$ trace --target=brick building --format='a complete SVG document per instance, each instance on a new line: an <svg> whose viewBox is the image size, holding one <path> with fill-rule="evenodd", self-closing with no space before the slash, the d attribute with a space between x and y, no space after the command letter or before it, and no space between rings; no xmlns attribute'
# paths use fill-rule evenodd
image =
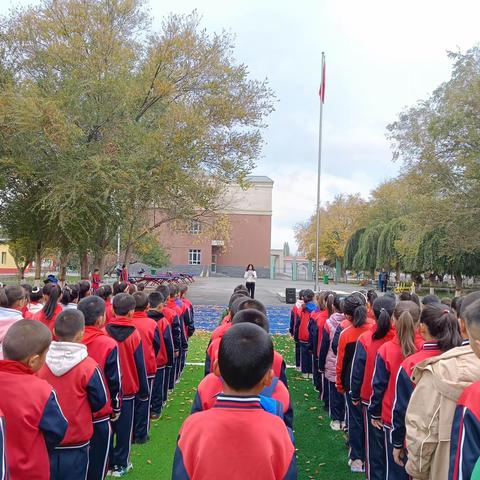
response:
<svg viewBox="0 0 480 480"><path fill-rule="evenodd" d="M166 224L159 228L157 233L161 244L169 254L171 262L169 270L189 272L197 274L208 272L209 275L243 276L247 264L251 263L255 266L258 276L266 278L270 277L270 256L271 234L272 200L273 181L265 176L249 176L248 181L250 187L244 191L239 185L231 185L222 199L222 209L218 212L228 218L230 226L229 241L221 238L211 238L202 231L202 224L195 221L191 222L187 231L182 232L172 229L172 225Z"/></svg>

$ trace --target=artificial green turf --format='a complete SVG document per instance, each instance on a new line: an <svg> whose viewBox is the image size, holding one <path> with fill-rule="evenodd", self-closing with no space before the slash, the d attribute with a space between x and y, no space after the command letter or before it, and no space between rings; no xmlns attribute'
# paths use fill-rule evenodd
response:
<svg viewBox="0 0 480 480"><path fill-rule="evenodd" d="M294 412L294 424L298 461L299 480L314 478L342 480L362 477L350 473L347 463L347 453L344 434L330 430L328 414L324 411L310 380L305 379L293 369L288 369L287 373ZM171 470L178 431L184 419L188 416L197 386L203 377L203 366L190 365L185 368L181 380L170 397L160 420L151 424L151 441L146 445L133 446L131 459L134 467L127 478L142 480L147 479L166 480L171 478ZM210 334L203 332L197 332L190 342L187 363L204 362L206 348ZM284 335L274 335L275 348L284 356L287 364L292 365L294 361L294 349L292 340Z"/></svg>

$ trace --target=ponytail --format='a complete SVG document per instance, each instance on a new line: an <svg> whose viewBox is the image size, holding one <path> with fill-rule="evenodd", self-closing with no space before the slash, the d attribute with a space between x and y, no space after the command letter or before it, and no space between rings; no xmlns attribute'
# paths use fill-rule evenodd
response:
<svg viewBox="0 0 480 480"><path fill-rule="evenodd" d="M353 320L352 322L354 327L358 328L364 325L367 321L367 313L368 315L367 308L364 306L359 306L354 310Z"/></svg>
<svg viewBox="0 0 480 480"><path fill-rule="evenodd" d="M103 285L96 291L96 295L103 299L103 300L107 300L112 294L112 289L110 285L106 284L107 285Z"/></svg>
<svg viewBox="0 0 480 480"><path fill-rule="evenodd" d="M61 291L59 285L52 283L47 283L43 288L43 295L48 296L48 299L44 306L42 310L48 320L51 320L53 317L57 306Z"/></svg>
<svg viewBox="0 0 480 480"><path fill-rule="evenodd" d="M400 301L397 305L394 312L396 332L401 346L402 354L404 358L411 355L417 351L415 342L416 332L420 316L420 308L414 301Z"/></svg>
<svg viewBox="0 0 480 480"><path fill-rule="evenodd" d="M457 346L461 345L462 341L456 316L451 309L442 304L433 303L425 305L421 315L420 321L426 326L430 334L438 343L439 349L445 352Z"/></svg>
<svg viewBox="0 0 480 480"><path fill-rule="evenodd" d="M19 285L8 285L0 289L0 307L9 308L14 307L16 303L24 299L25 299L25 290Z"/></svg>
<svg viewBox="0 0 480 480"><path fill-rule="evenodd" d="M328 311L328 316L330 317L333 315L334 311L334 305L336 294L332 293L329 293L326 302L326 307Z"/></svg>
<svg viewBox="0 0 480 480"><path fill-rule="evenodd" d="M85 298L90 291L91 287L90 282L87 280L82 280L78 283L78 287L79 291L78 296L79 300Z"/></svg>
<svg viewBox="0 0 480 480"><path fill-rule="evenodd" d="M73 285L72 287L66 286L63 288L62 292L61 303L66 306L70 303L75 302L73 301L78 300L79 294L79 289L77 285Z"/></svg>
<svg viewBox="0 0 480 480"><path fill-rule="evenodd" d="M389 296L383 296L383 297L375 299L373 303L373 309L376 320L376 329L373 335L373 338L378 340L384 338L392 328L391 317L395 309L395 299Z"/></svg>
<svg viewBox="0 0 480 480"><path fill-rule="evenodd" d="M366 303L365 297L359 292L356 292L351 294L344 298L343 305L343 312L348 316L352 318L354 317L355 312L358 307L365 307Z"/></svg>
<svg viewBox="0 0 480 480"><path fill-rule="evenodd" d="M119 293L124 293L126 290L128 286L129 285L125 282L120 282L116 281L113 285L113 294L114 296L118 294Z"/></svg>
<svg viewBox="0 0 480 480"><path fill-rule="evenodd" d="M368 304L372 306L372 308L375 301L376 299L377 301L378 296L375 290L371 289L372 290L368 290L367 294L367 298Z"/></svg>

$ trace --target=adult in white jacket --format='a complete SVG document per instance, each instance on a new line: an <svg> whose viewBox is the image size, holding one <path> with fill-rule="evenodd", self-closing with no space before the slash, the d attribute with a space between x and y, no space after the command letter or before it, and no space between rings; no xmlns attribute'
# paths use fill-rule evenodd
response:
<svg viewBox="0 0 480 480"><path fill-rule="evenodd" d="M253 300L255 292L255 287L257 276L257 274L253 265L254 264L249 264L246 269L244 276L246 280L246 286L249 293L249 294Z"/></svg>

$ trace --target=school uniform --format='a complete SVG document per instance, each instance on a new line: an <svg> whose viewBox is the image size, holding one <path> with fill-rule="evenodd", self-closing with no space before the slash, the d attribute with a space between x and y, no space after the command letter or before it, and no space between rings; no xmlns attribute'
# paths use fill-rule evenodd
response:
<svg viewBox="0 0 480 480"><path fill-rule="evenodd" d="M151 395L151 413L160 415L164 404L167 400L168 392L168 377L167 373L173 365L174 359L174 347L171 327L167 320L162 313L154 310L150 310L146 314L157 323L157 328L159 332L160 347L156 359L156 372Z"/></svg>
<svg viewBox="0 0 480 480"><path fill-rule="evenodd" d="M134 441L138 441L142 442L148 438L150 423L150 414L151 394L154 380L156 375L157 367L156 357L160 349L160 334L155 321L147 316L146 312L134 312L132 320L141 337L149 390L149 395L147 399L142 399L138 394L135 400L134 425L134 431L133 435Z"/></svg>
<svg viewBox="0 0 480 480"><path fill-rule="evenodd" d="M135 397L139 395L141 399L148 399L149 390L141 337L130 318L118 316L106 327L107 333L118 343L120 364L122 375L122 385L123 397L120 418L112 426L115 437L115 446L111 449L110 462L111 467L128 468L130 461L131 438L133 430L134 408Z"/></svg>
<svg viewBox="0 0 480 480"><path fill-rule="evenodd" d="M475 382L464 390L458 401L452 426L450 457L449 480L458 480L474 478L473 473L476 465L479 461L480 455L480 382Z"/></svg>
<svg viewBox="0 0 480 480"><path fill-rule="evenodd" d="M54 310L53 316L49 320L46 316L43 309L34 314L27 313L25 318L35 320L40 322L47 326L52 333L54 328L55 322L56 317L63 311L61 304L57 304Z"/></svg>
<svg viewBox="0 0 480 480"><path fill-rule="evenodd" d="M204 378L198 386L193 404L191 413L194 413L212 408L216 402L218 395L222 393L224 386L221 378L212 373ZM287 427L293 429L293 411L291 403L289 391L278 377L274 377L270 386L264 388L259 396L273 399L280 403L282 407L281 410L283 418Z"/></svg>
<svg viewBox="0 0 480 480"><path fill-rule="evenodd" d="M82 342L87 347L88 355L96 361L103 375L107 386L108 402L100 411L93 413L93 434L90 441L89 462L87 480L103 480L107 472L108 466L110 444L112 438L111 415L120 413L122 397L121 386L121 375L118 348L117 343L114 339L107 335L105 331L94 326L86 326Z"/></svg>
<svg viewBox="0 0 480 480"><path fill-rule="evenodd" d="M3 307L0 307L0 360L3 359L2 348L2 343L5 336L9 328L15 323L19 320L23 320L23 316L21 311L15 309Z"/></svg>
<svg viewBox="0 0 480 480"><path fill-rule="evenodd" d="M295 365L298 370L300 367L300 350L299 343L295 339L295 334L297 318L298 313L302 303L298 302L291 308L290 319L290 323L289 332L291 336L295 342Z"/></svg>
<svg viewBox="0 0 480 480"><path fill-rule="evenodd" d="M309 324L309 338L310 350L312 354L313 385L321 397L323 393L323 376L319 370L318 365L321 338L324 325L328 318L328 310L321 311L317 310L311 314L311 318Z"/></svg>
<svg viewBox="0 0 480 480"><path fill-rule="evenodd" d="M297 472L294 446L284 422L279 418L262 409L261 399L257 396L244 397L221 394L211 409L192 415L186 419L180 430L174 459L172 480L192 480L226 478L230 480L260 479L265 480L292 480L297 478Z"/></svg>
<svg viewBox="0 0 480 480"><path fill-rule="evenodd" d="M297 314L297 318L295 322L295 328L294 335L295 341L299 343L300 353L300 366L302 374L312 374L312 356L310 351L309 338L309 326L312 312L314 311L314 305L311 301L309 306L307 303Z"/></svg>
<svg viewBox="0 0 480 480"><path fill-rule="evenodd" d="M365 468L366 478L372 480L384 480L386 468L385 459L384 434L382 430L375 428L371 423L372 418L368 411L368 407L372 393L372 380L374 372L375 360L378 349L383 345L394 338L395 334L393 326L383 339L374 339L374 331L370 331L363 334L358 338L352 364L350 384L350 395L353 402L361 402L364 420L365 436Z"/></svg>
<svg viewBox="0 0 480 480"><path fill-rule="evenodd" d="M92 413L100 411L107 404L108 396L104 380L97 363L88 356L86 345L67 342L52 342L46 357L46 363L36 375L48 382L55 390L59 403L68 422L68 426L65 436L60 445L50 452L50 472L52 480L68 478L74 480L82 480L86 479L89 460L89 443L93 434Z"/></svg>
<svg viewBox="0 0 480 480"><path fill-rule="evenodd" d="M5 421L4 416L2 411L0 409L0 480L7 480L9 477L9 470L7 462L6 448L5 429Z"/></svg>
<svg viewBox="0 0 480 480"><path fill-rule="evenodd" d="M172 367L168 369L168 377L169 379L168 384L169 390L173 390L175 383L176 379L175 375L176 375L177 366L181 350L181 344L182 340L181 327L180 320L177 313L175 309L169 308L166 304L162 311L163 314L169 323L171 327L175 353L174 358L174 362Z"/></svg>
<svg viewBox="0 0 480 480"><path fill-rule="evenodd" d="M115 318L115 314L113 310L112 300L109 298L105 300L105 308L106 324L109 324Z"/></svg>
<svg viewBox="0 0 480 480"><path fill-rule="evenodd" d="M189 338L194 335L195 329L194 314L194 310L192 302L186 297L182 297L182 302L186 305L188 316L187 326L187 330L188 338Z"/></svg>
<svg viewBox="0 0 480 480"><path fill-rule="evenodd" d="M54 449L63 439L67 430L67 420L63 414L51 385L44 380L34 375L32 370L17 361L2 360L0 364L0 383L1 387L0 402L0 407L6 419L6 448L8 452L9 472L11 480L50 480L50 463L48 451Z"/></svg>
<svg viewBox="0 0 480 480"><path fill-rule="evenodd" d="M182 349L181 353L179 357L178 376L182 373L186 362L186 358L188 351L189 327L190 319L189 314L189 310L187 305L183 299L177 298L176 301L177 306L180 308L181 312L180 316L181 330L181 339Z"/></svg>

